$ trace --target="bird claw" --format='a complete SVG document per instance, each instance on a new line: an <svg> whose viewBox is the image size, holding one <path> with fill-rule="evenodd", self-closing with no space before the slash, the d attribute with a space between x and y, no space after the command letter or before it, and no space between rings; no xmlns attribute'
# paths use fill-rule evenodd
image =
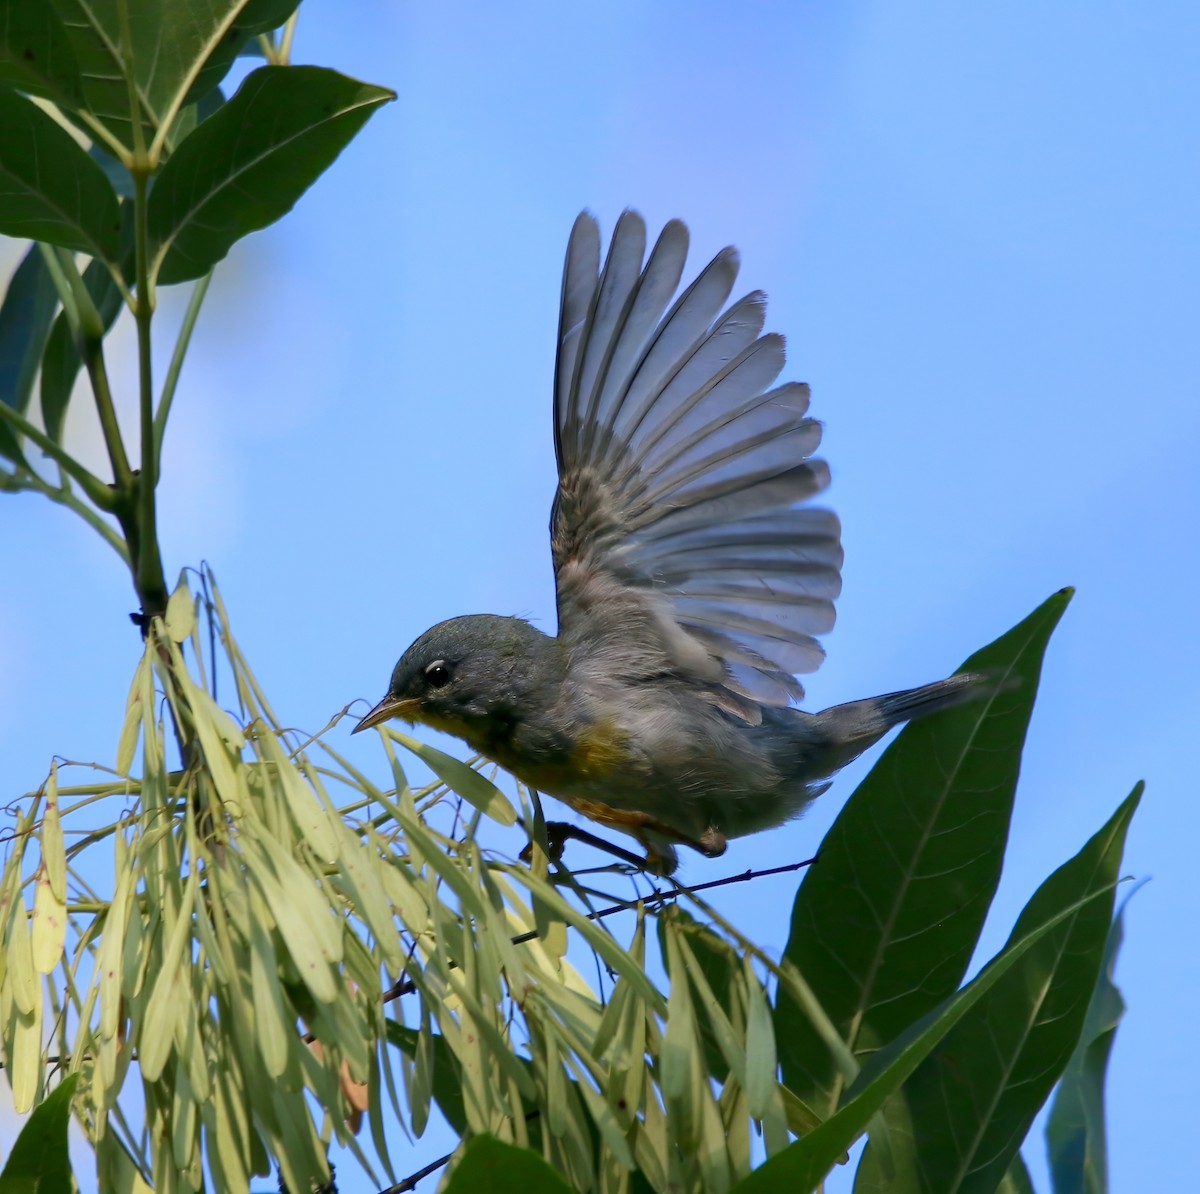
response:
<svg viewBox="0 0 1200 1194"><path fill-rule="evenodd" d="M684 845L709 858L719 857L725 852L727 844L724 836L711 826L698 840L684 837L658 822L647 817L634 834L647 851L644 858L586 830L567 822L545 822L546 844L550 860L557 863L563 856L566 842L573 839L608 853L625 863L638 869L662 877L669 877L678 868L678 857L673 845ZM519 860L527 864L533 861L533 840L520 851Z"/></svg>

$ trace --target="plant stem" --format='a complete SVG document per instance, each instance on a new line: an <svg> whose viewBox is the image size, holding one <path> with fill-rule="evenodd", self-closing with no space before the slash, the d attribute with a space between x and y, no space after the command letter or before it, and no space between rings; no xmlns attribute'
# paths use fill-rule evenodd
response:
<svg viewBox="0 0 1200 1194"><path fill-rule="evenodd" d="M167 422L176 391L178 380L198 315L212 277L211 271L196 283L192 291L165 379L157 410L153 417L154 450L156 470L161 468L162 447Z"/></svg>
<svg viewBox="0 0 1200 1194"><path fill-rule="evenodd" d="M140 472L136 491L137 508L132 520L136 523L135 586L146 618L164 614L168 597L157 536L156 515L157 456L155 449L154 402L151 348L151 326L154 310L154 296L149 274L149 256L146 203L149 170L145 162L137 161L133 173L137 302L135 311L138 346L139 380ZM129 547L134 554L135 544L131 542Z"/></svg>
<svg viewBox="0 0 1200 1194"><path fill-rule="evenodd" d="M128 565L130 559L126 543L116 531L89 506L77 498L66 485L55 487L33 471L22 468L14 473L15 487L38 492L55 502L75 512L100 534Z"/></svg>
<svg viewBox="0 0 1200 1194"><path fill-rule="evenodd" d="M117 421L103 353L103 338L105 330L72 256L64 250L40 243L44 262L59 294L76 349L88 372L104 439L112 470L116 492L102 509L113 510L132 499L134 480Z"/></svg>
<svg viewBox="0 0 1200 1194"><path fill-rule="evenodd" d="M135 482L119 428L105 361L102 338L81 337L78 347L88 373L99 419L114 476L115 487L127 500L131 499L135 488Z"/></svg>
<svg viewBox="0 0 1200 1194"><path fill-rule="evenodd" d="M8 422L15 431L29 439L34 443L80 485L92 502L102 510L113 511L117 507L113 489L95 476L34 425L7 403L0 402L0 419Z"/></svg>

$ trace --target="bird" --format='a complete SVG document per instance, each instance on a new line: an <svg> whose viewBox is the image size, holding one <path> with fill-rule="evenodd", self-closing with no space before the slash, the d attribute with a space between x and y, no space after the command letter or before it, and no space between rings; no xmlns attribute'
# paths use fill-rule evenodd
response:
<svg viewBox="0 0 1200 1194"><path fill-rule="evenodd" d="M829 486L830 468L816 456L823 426L809 415L809 386L779 379L786 362L783 336L764 332L766 296L757 290L729 303L740 265L736 248L725 247L682 289L690 232L680 219L666 223L647 257L647 228L640 214L626 209L617 221L602 263L600 227L590 212L580 213L570 233L563 276L553 399L558 484L549 519L559 632L552 637L522 618L480 613L443 620L418 637L396 662L386 694L358 723L355 734L396 717L454 735L537 791L641 843L646 869L668 876L678 866L678 845L717 858L730 840L780 826L801 814L841 769L898 724L983 696L992 689L988 676L968 673L809 714L797 707L805 692L797 676L815 671L825 654L817 638L833 629L843 558L838 517L811 500Z"/></svg>

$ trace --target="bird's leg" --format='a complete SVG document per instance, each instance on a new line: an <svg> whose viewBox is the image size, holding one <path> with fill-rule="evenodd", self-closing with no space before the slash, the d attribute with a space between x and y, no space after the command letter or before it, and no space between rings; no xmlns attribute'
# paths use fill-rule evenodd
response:
<svg viewBox="0 0 1200 1194"><path fill-rule="evenodd" d="M646 861L642 857L588 831L572 824L564 822L546 822L545 826L549 856L555 862L560 861L567 841L574 840L611 854L627 864L643 869ZM525 846L518 856L521 862L529 863L532 858L532 843Z"/></svg>

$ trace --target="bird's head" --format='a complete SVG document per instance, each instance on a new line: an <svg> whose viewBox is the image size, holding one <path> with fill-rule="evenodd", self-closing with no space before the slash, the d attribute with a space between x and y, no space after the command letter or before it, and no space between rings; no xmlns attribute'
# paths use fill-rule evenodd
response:
<svg viewBox="0 0 1200 1194"><path fill-rule="evenodd" d="M365 730L393 718L422 723L466 740L473 747L486 752L493 737L510 732L515 722L557 695L564 670L559 643L521 619L491 615L470 615L445 621L424 632L404 653L394 668L386 696L365 715L353 732Z"/></svg>

